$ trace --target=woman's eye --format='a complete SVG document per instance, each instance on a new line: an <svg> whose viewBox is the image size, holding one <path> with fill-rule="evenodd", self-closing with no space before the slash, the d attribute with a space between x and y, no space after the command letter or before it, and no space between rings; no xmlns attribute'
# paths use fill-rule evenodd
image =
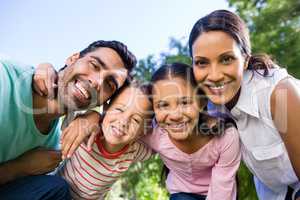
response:
<svg viewBox="0 0 300 200"><path fill-rule="evenodd" d="M209 63L207 61L203 60L195 60L194 63L195 66L200 67L204 67Z"/></svg>
<svg viewBox="0 0 300 200"><path fill-rule="evenodd" d="M223 65L224 64L227 65L232 63L234 61L234 57L230 56L227 56L223 57L221 61Z"/></svg>

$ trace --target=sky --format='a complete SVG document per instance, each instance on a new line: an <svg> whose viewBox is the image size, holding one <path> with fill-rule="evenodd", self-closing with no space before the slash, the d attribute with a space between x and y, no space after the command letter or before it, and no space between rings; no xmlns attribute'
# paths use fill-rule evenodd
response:
<svg viewBox="0 0 300 200"><path fill-rule="evenodd" d="M140 59L144 58L151 54L157 56L161 52L167 52L170 37L172 37L186 41L193 24L200 18L214 10L219 9L228 9L228 3L224 0L125 0L127 1L115 0L106 1L102 0L87 0L83 1L75 0L0 0L0 57L10 58L19 61L23 63L35 65L42 62L50 62L57 68L62 67L67 57L76 52L78 52L94 41L99 40L118 40L126 44L131 51Z"/></svg>

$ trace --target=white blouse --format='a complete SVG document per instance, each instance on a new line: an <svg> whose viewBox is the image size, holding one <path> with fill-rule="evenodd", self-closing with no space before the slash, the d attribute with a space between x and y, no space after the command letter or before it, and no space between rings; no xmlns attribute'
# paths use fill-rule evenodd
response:
<svg viewBox="0 0 300 200"><path fill-rule="evenodd" d="M240 96L236 105L232 109L230 113L237 125L240 136L242 156L243 160L251 172L266 186L270 189L269 191L264 193L264 190L258 190L257 192L260 199L267 200L284 200L286 195L288 185L295 188L298 188L299 183L290 161L288 154L282 139L272 120L270 103L272 92L279 81L285 78L292 78L284 68L276 68L269 71L271 73L266 77L262 76L263 72L262 70L255 72L248 70L244 72L244 78L242 83Z"/></svg>

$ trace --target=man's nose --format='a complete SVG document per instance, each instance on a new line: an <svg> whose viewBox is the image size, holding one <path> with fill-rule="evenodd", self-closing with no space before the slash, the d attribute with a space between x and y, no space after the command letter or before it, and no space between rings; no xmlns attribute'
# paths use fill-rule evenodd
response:
<svg viewBox="0 0 300 200"><path fill-rule="evenodd" d="M94 88L98 91L100 91L101 86L103 83L104 79L103 72L99 73L95 73L90 75L89 77L89 81L92 87Z"/></svg>

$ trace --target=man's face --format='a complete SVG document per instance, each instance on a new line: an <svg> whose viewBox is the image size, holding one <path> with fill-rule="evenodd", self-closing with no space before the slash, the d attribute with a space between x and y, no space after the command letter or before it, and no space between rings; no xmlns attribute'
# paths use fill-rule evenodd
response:
<svg viewBox="0 0 300 200"><path fill-rule="evenodd" d="M126 79L128 72L124 65L120 56L112 48L101 47L79 58L79 54L75 54L66 61L67 67L59 73L58 90L58 98L61 105L69 110L78 110L101 105L110 98L113 93L122 86Z"/></svg>

